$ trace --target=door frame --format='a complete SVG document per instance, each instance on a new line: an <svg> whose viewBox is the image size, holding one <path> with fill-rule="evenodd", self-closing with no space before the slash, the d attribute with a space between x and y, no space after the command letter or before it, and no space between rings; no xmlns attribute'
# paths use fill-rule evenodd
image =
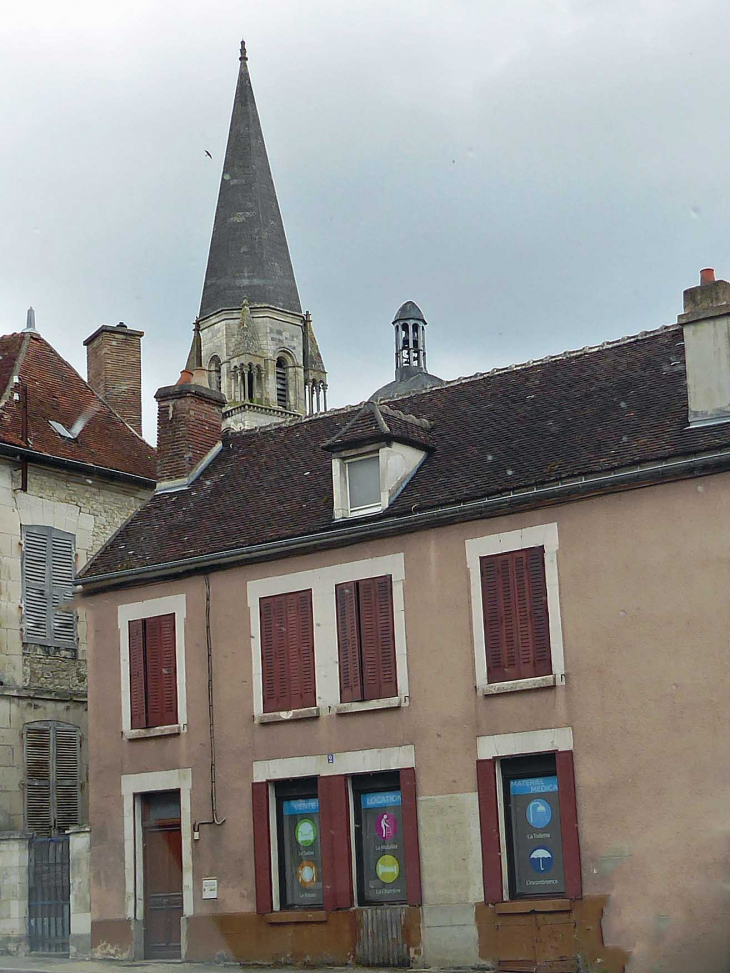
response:
<svg viewBox="0 0 730 973"><path fill-rule="evenodd" d="M149 792L179 790L183 878L183 918L193 915L193 880L191 798L192 772L190 768L174 770L126 775L121 776L124 814L125 904L126 917L138 924L137 928L142 929L144 921L144 881L141 802L142 794ZM182 936L182 959L185 959L185 944ZM145 936L135 936L135 941L143 942Z"/></svg>

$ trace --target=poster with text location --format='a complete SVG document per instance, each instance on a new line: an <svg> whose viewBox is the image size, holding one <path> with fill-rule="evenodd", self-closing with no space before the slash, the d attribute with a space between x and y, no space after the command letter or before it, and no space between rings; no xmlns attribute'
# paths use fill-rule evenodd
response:
<svg viewBox="0 0 730 973"><path fill-rule="evenodd" d="M322 889L319 803L318 798L302 798L282 801L284 868L286 887L286 905L291 906L305 906L312 907L321 906L323 901Z"/></svg>
<svg viewBox="0 0 730 973"><path fill-rule="evenodd" d="M370 902L389 901L402 901L406 899L406 884L400 790L361 794L364 889L366 897Z"/></svg>
<svg viewBox="0 0 730 973"><path fill-rule="evenodd" d="M523 895L559 895L565 892L557 776L541 777L510 780L510 806L516 893Z"/></svg>

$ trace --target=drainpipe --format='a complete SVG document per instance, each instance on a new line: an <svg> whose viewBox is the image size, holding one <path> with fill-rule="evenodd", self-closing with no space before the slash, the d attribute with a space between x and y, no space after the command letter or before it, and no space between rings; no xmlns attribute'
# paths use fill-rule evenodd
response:
<svg viewBox="0 0 730 973"><path fill-rule="evenodd" d="M204 578L206 597L205 621L206 631L209 723L210 753L210 781L211 819L193 822L193 840L200 840L200 828L205 825L212 825L221 826L227 818L218 818L217 809L216 758L214 716L213 669L210 604L211 604L210 582L209 575L205 573Z"/></svg>

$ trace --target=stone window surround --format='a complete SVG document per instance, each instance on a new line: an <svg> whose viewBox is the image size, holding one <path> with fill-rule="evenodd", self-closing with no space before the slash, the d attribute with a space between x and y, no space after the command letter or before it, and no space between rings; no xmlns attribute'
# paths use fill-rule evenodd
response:
<svg viewBox="0 0 730 973"><path fill-rule="evenodd" d="M273 912L280 911L279 871L275 782L303 777L314 777L340 775L348 777L348 787L353 893L357 901L357 886L354 811L351 779L353 775L415 768L415 746L405 745L396 747L350 751L301 757L280 758L269 760L252 761L252 782L267 782L269 787L269 822Z"/></svg>
<svg viewBox="0 0 730 973"><path fill-rule="evenodd" d="M329 713L344 715L349 713L406 706L409 698L403 586L405 576L404 554L398 553L252 581L247 586L251 632L254 719L259 724L314 717ZM340 703L339 666L335 594L335 586L340 583L381 576L391 575L392 587L397 680L399 695L391 698ZM280 713L264 713L263 704L259 600L264 597L311 588L314 636L315 672L317 706Z"/></svg>
<svg viewBox="0 0 730 973"><path fill-rule="evenodd" d="M565 667L559 593L557 560L558 542L558 525L554 523L534 526L465 540L466 556L470 579L473 642L477 693L487 696L493 694L565 685ZM481 585L480 558L543 545L545 553L544 557L552 666L552 675L489 684L488 679Z"/></svg>
<svg viewBox="0 0 730 973"><path fill-rule="evenodd" d="M185 673L185 638L186 596L181 594L144 600L124 605L118 606L118 621L120 644L121 690L122 714L122 731L125 738L130 740L156 737L181 733L187 731L186 671ZM129 669L129 622L171 613L175 616L178 723L169 726L132 729L131 722L130 676Z"/></svg>
<svg viewBox="0 0 730 973"><path fill-rule="evenodd" d="M176 790L180 792L183 887L183 916L193 915L193 877L192 854L191 801L192 771L189 767L175 770L121 775L121 791L123 799L124 829L125 905L126 918L141 921L144 916L144 873L142 853L143 844L142 837L141 798L144 793Z"/></svg>
<svg viewBox="0 0 730 973"><path fill-rule="evenodd" d="M496 764L496 781L500 847L500 852L503 864L502 872L503 897L505 902L510 901L507 862L504 797L502 779L501 758L573 750L573 734L572 727L561 727L557 728L518 732L477 737L477 760L494 759Z"/></svg>

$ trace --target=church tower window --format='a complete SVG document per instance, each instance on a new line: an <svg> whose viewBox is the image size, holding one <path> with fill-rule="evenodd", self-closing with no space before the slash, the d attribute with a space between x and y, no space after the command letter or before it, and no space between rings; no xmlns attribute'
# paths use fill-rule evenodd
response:
<svg viewBox="0 0 730 973"><path fill-rule="evenodd" d="M254 373L254 368L253 364L249 363L246 376L247 388L247 399L250 401L254 401L255 396Z"/></svg>
<svg viewBox="0 0 730 973"><path fill-rule="evenodd" d="M288 406L288 391L287 362L282 358L276 359L276 388L277 406L285 410Z"/></svg>
<svg viewBox="0 0 730 973"><path fill-rule="evenodd" d="M210 387L218 392L222 391L222 367L220 358L216 355L213 355L210 360L208 367L209 383Z"/></svg>

